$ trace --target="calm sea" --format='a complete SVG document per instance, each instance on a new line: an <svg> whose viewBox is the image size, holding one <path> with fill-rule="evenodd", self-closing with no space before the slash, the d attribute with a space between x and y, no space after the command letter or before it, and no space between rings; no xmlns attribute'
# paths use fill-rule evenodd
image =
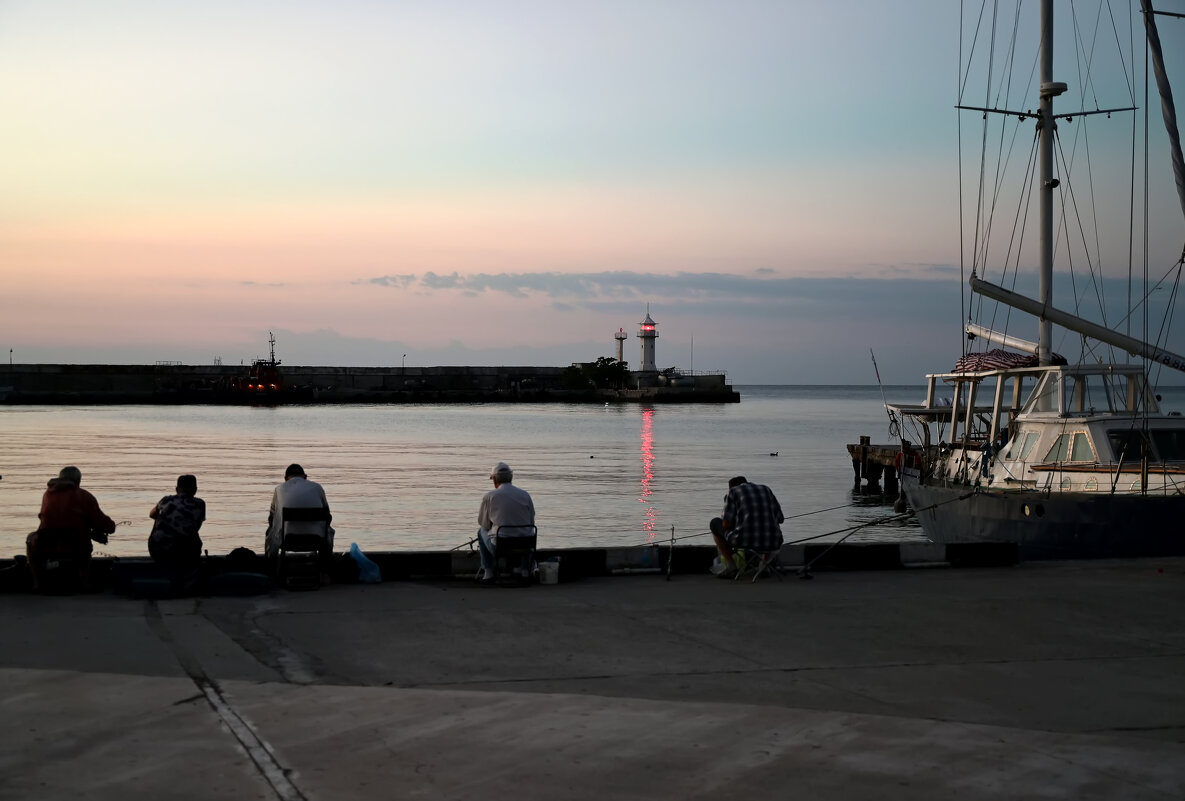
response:
<svg viewBox="0 0 1185 801"><path fill-rule="evenodd" d="M339 551L356 541L363 550L445 550L465 544L475 534L477 508L492 464L504 460L515 469L515 482L535 497L541 544L557 547L645 545L678 537L683 544L710 544L706 522L719 512L729 476L742 474L775 490L788 519L784 529L788 542L809 537L831 542L868 523L848 541L923 540L914 521L876 522L892 516L891 499L852 495L853 473L844 445L868 434L874 443L889 443L887 418L877 386L740 386L741 403L714 405L453 405L0 407L0 557L23 553L25 533L34 529L45 482L67 463L81 467L84 485L120 525L108 546L96 546L96 554L147 555L148 512L161 496L171 493L178 473L196 474L209 515L201 534L211 555L243 546L261 550L271 493L289 462L298 462L325 487L333 511ZM922 387L885 387L889 401L922 400ZM1165 403L1180 410L1183 393L1178 388Z"/></svg>

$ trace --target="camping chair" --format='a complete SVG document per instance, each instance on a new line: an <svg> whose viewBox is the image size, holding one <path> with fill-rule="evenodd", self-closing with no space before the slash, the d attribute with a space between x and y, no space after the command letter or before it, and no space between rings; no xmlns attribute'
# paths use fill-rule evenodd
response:
<svg viewBox="0 0 1185 801"><path fill-rule="evenodd" d="M779 562L780 556L780 548L770 551L759 551L755 549L741 546L735 550L740 552L744 561L744 568L735 575L734 580L739 580L743 577L750 577L753 584L763 575L775 575L779 581L783 580Z"/></svg>
<svg viewBox="0 0 1185 801"><path fill-rule="evenodd" d="M79 543L80 536L77 532L66 529L48 529L37 532L37 544L33 559L35 571L41 592L48 594L68 594L85 590L90 557L89 550L83 550Z"/></svg>
<svg viewBox="0 0 1185 801"><path fill-rule="evenodd" d="M291 590L314 589L320 586L322 571L328 559L329 544L328 531L331 513L323 507L283 507L281 511L281 538L275 569L277 582ZM294 523L304 524L297 527L300 531L289 531L289 525Z"/></svg>
<svg viewBox="0 0 1185 801"><path fill-rule="evenodd" d="M535 568L535 554L537 539L537 529L534 524L498 526L495 532L494 576L495 582L503 572L500 567L504 559L507 564L507 575L513 576L517 583L526 584L533 580Z"/></svg>

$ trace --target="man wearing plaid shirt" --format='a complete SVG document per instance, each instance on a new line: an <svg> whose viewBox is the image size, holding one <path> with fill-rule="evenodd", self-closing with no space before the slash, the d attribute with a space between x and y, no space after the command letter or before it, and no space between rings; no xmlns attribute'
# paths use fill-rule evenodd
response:
<svg viewBox="0 0 1185 801"><path fill-rule="evenodd" d="M743 475L730 479L722 517L712 519L710 526L718 551L725 565L725 570L718 575L722 578L730 578L736 575L737 565L733 557L735 550L747 548L760 552L768 552L780 548L783 542L780 524L785 520L778 501L771 489L765 485L750 483Z"/></svg>

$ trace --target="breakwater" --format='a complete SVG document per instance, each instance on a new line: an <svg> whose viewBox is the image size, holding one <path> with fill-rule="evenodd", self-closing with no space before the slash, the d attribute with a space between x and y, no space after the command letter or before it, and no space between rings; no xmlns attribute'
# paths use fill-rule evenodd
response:
<svg viewBox="0 0 1185 801"><path fill-rule="evenodd" d="M0 404L150 404L189 403L235 404L304 403L581 402L722 403L739 402L739 395L727 382L724 373L680 374L676 381L661 373L631 373L629 382L613 388L593 386L577 367L512 366L365 367L283 366L283 389L253 392L235 385L248 369L243 366L209 365L123 365L19 364L0 371Z"/></svg>

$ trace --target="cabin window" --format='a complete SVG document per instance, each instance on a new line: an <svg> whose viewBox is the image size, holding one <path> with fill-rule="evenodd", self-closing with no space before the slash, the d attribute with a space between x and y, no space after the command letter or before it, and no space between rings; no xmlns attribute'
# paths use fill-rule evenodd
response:
<svg viewBox="0 0 1185 801"><path fill-rule="evenodd" d="M1051 375L1047 375L1039 384L1031 400L1033 410L1039 412L1058 412L1058 383Z"/></svg>
<svg viewBox="0 0 1185 801"><path fill-rule="evenodd" d="M1069 451L1070 436L1067 434L1061 434L1057 438L1052 446L1045 455L1044 462L1065 462Z"/></svg>
<svg viewBox="0 0 1185 801"><path fill-rule="evenodd" d="M1082 413L1087 407L1088 385L1084 379L1085 377L1066 376L1063 381L1064 397L1064 409L1071 413Z"/></svg>
<svg viewBox="0 0 1185 801"><path fill-rule="evenodd" d="M1067 476L1060 479L1060 489L1063 491L1070 491L1072 488L1072 480Z"/></svg>
<svg viewBox="0 0 1185 801"><path fill-rule="evenodd" d="M1128 408L1129 395L1134 394L1130 388L1129 377L1094 373L1065 377L1064 408L1069 413L1084 414L1102 411L1121 411Z"/></svg>
<svg viewBox="0 0 1185 801"><path fill-rule="evenodd" d="M1087 491L1098 491L1098 482L1097 478L1091 477L1085 484L1084 489Z"/></svg>
<svg viewBox="0 0 1185 801"><path fill-rule="evenodd" d="M1090 462L1094 461L1094 454L1085 432L1061 433L1047 453L1045 458L1045 462Z"/></svg>
<svg viewBox="0 0 1185 801"><path fill-rule="evenodd" d="M1121 430L1111 430L1106 433L1116 462L1131 463L1140 460L1143 452L1141 444L1144 439L1142 432L1138 430L1125 429Z"/></svg>
<svg viewBox="0 0 1185 801"><path fill-rule="evenodd" d="M1006 454L1005 458L1009 460L1015 460L1026 461L1037 442L1039 434L1035 432L1029 432L1015 438L1012 442Z"/></svg>
<svg viewBox="0 0 1185 801"><path fill-rule="evenodd" d="M1154 430L1150 432L1153 441L1155 445L1156 452L1162 461L1180 461L1185 460L1185 429L1173 429L1169 430Z"/></svg>

